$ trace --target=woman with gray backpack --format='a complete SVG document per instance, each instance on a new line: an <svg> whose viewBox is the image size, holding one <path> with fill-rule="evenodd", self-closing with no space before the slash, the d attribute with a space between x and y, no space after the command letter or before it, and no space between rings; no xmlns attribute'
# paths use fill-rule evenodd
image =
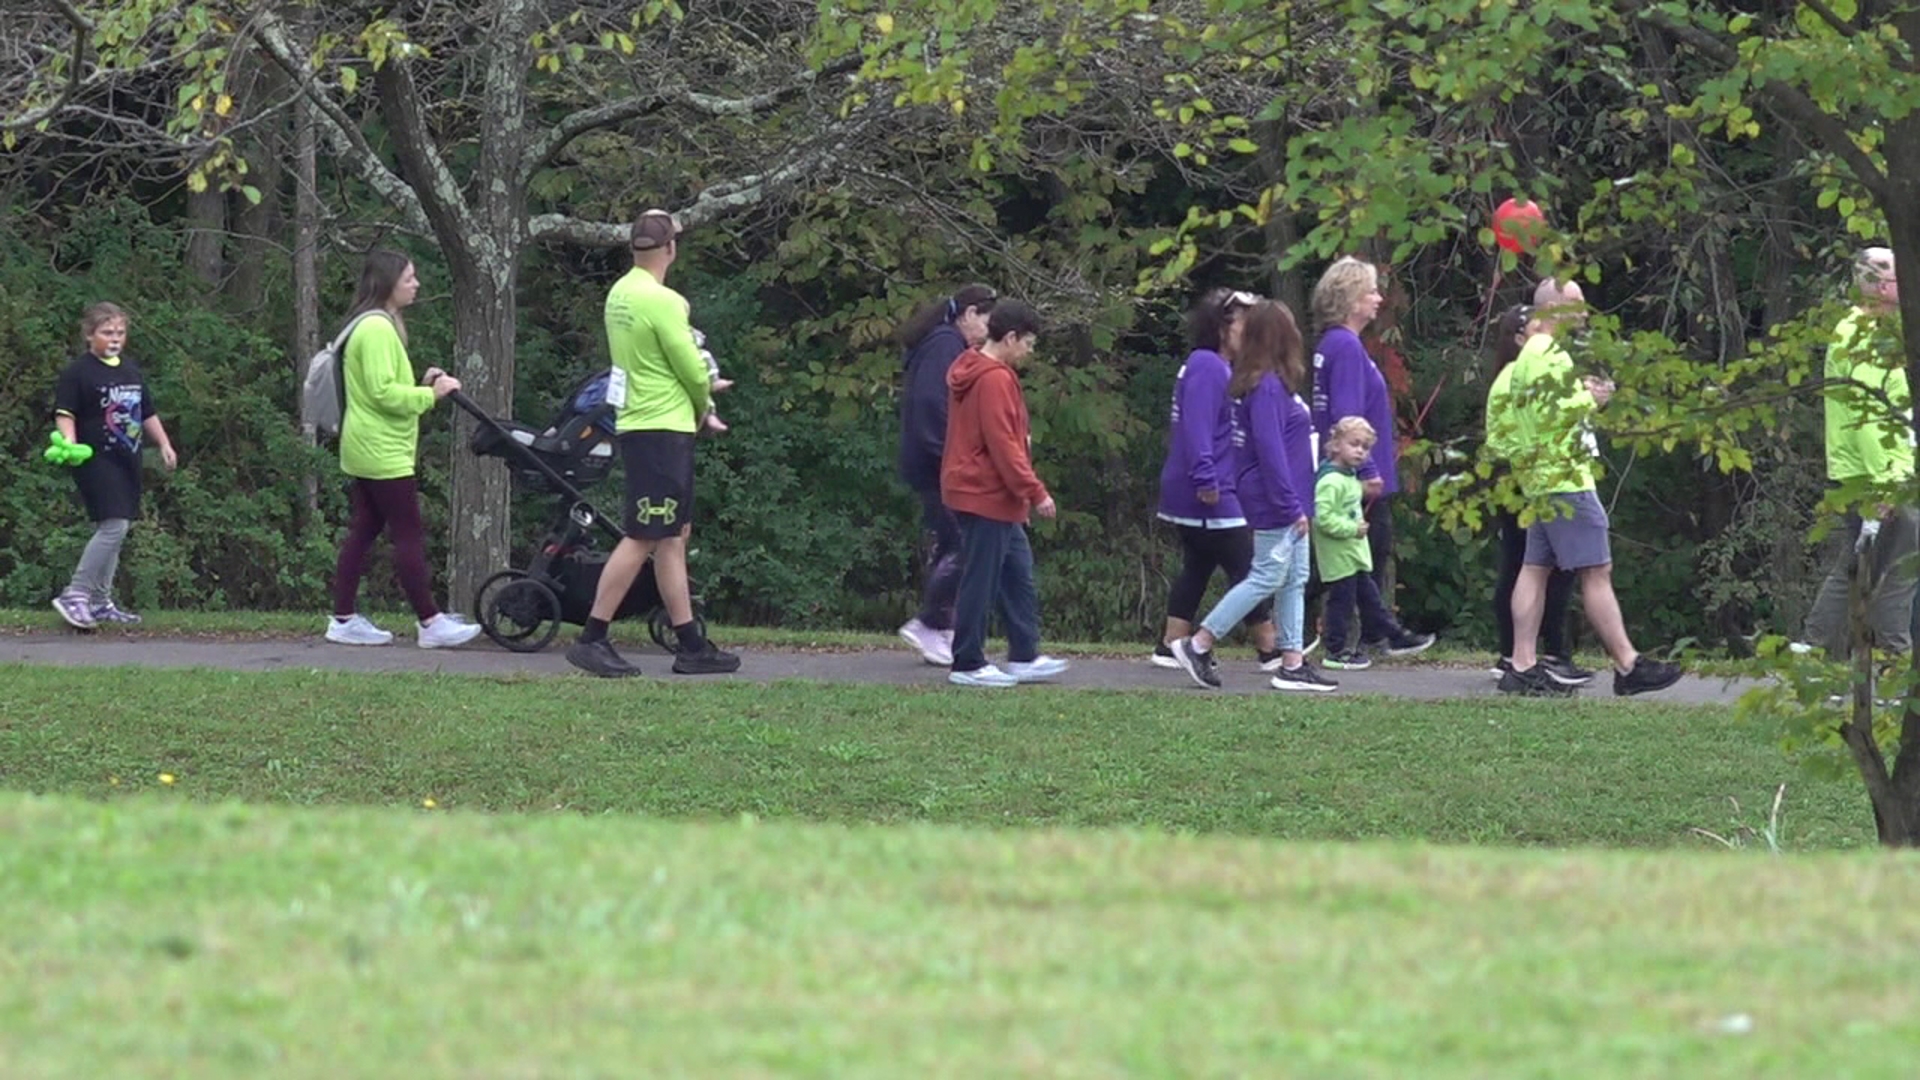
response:
<svg viewBox="0 0 1920 1080"><path fill-rule="evenodd" d="M413 302L419 285L414 266L403 254L377 249L367 256L353 304L353 318L335 349L339 395L339 452L342 471L350 478L351 520L340 550L333 583L333 613L325 632L326 641L348 645L387 645L393 633L379 628L357 611L357 593L374 542L384 530L391 544L397 578L417 617L420 648L463 646L480 633L480 627L434 605L415 471L420 416L460 386L460 381L433 366L417 381L406 351L406 332L401 310Z"/></svg>

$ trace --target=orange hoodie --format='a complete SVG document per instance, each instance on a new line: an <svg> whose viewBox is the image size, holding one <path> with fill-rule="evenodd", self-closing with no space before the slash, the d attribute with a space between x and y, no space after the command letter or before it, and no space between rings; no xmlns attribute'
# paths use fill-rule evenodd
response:
<svg viewBox="0 0 1920 1080"><path fill-rule="evenodd" d="M1032 507L1050 497L1031 467L1029 419L1018 378L1011 366L971 347L954 360L946 376L950 397L947 432L941 467L942 501L951 509L1002 522L1026 523Z"/></svg>

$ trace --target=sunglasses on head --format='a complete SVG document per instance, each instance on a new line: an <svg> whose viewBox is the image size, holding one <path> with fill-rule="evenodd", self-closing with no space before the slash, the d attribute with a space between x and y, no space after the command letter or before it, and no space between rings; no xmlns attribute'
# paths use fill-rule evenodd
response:
<svg viewBox="0 0 1920 1080"><path fill-rule="evenodd" d="M1249 308L1257 304L1261 300L1257 295L1246 291L1231 291L1222 300L1221 305L1222 311L1230 311L1240 308Z"/></svg>

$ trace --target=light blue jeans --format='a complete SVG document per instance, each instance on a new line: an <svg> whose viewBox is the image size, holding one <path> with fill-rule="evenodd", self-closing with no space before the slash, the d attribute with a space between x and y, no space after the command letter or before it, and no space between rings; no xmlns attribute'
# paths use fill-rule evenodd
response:
<svg viewBox="0 0 1920 1080"><path fill-rule="evenodd" d="M1283 651L1300 651L1304 644L1305 591L1311 569L1309 537L1287 528L1254 531L1254 559L1248 575L1228 591L1200 623L1217 640L1222 638L1252 610L1267 597L1274 597L1278 647Z"/></svg>

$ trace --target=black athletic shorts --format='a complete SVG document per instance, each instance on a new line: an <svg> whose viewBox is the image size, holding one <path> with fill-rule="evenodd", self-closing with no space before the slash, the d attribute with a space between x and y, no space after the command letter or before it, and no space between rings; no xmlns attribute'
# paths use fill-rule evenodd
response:
<svg viewBox="0 0 1920 1080"><path fill-rule="evenodd" d="M693 521L695 434L657 430L622 432L618 436L625 477L624 535L637 539L661 539L676 536Z"/></svg>

